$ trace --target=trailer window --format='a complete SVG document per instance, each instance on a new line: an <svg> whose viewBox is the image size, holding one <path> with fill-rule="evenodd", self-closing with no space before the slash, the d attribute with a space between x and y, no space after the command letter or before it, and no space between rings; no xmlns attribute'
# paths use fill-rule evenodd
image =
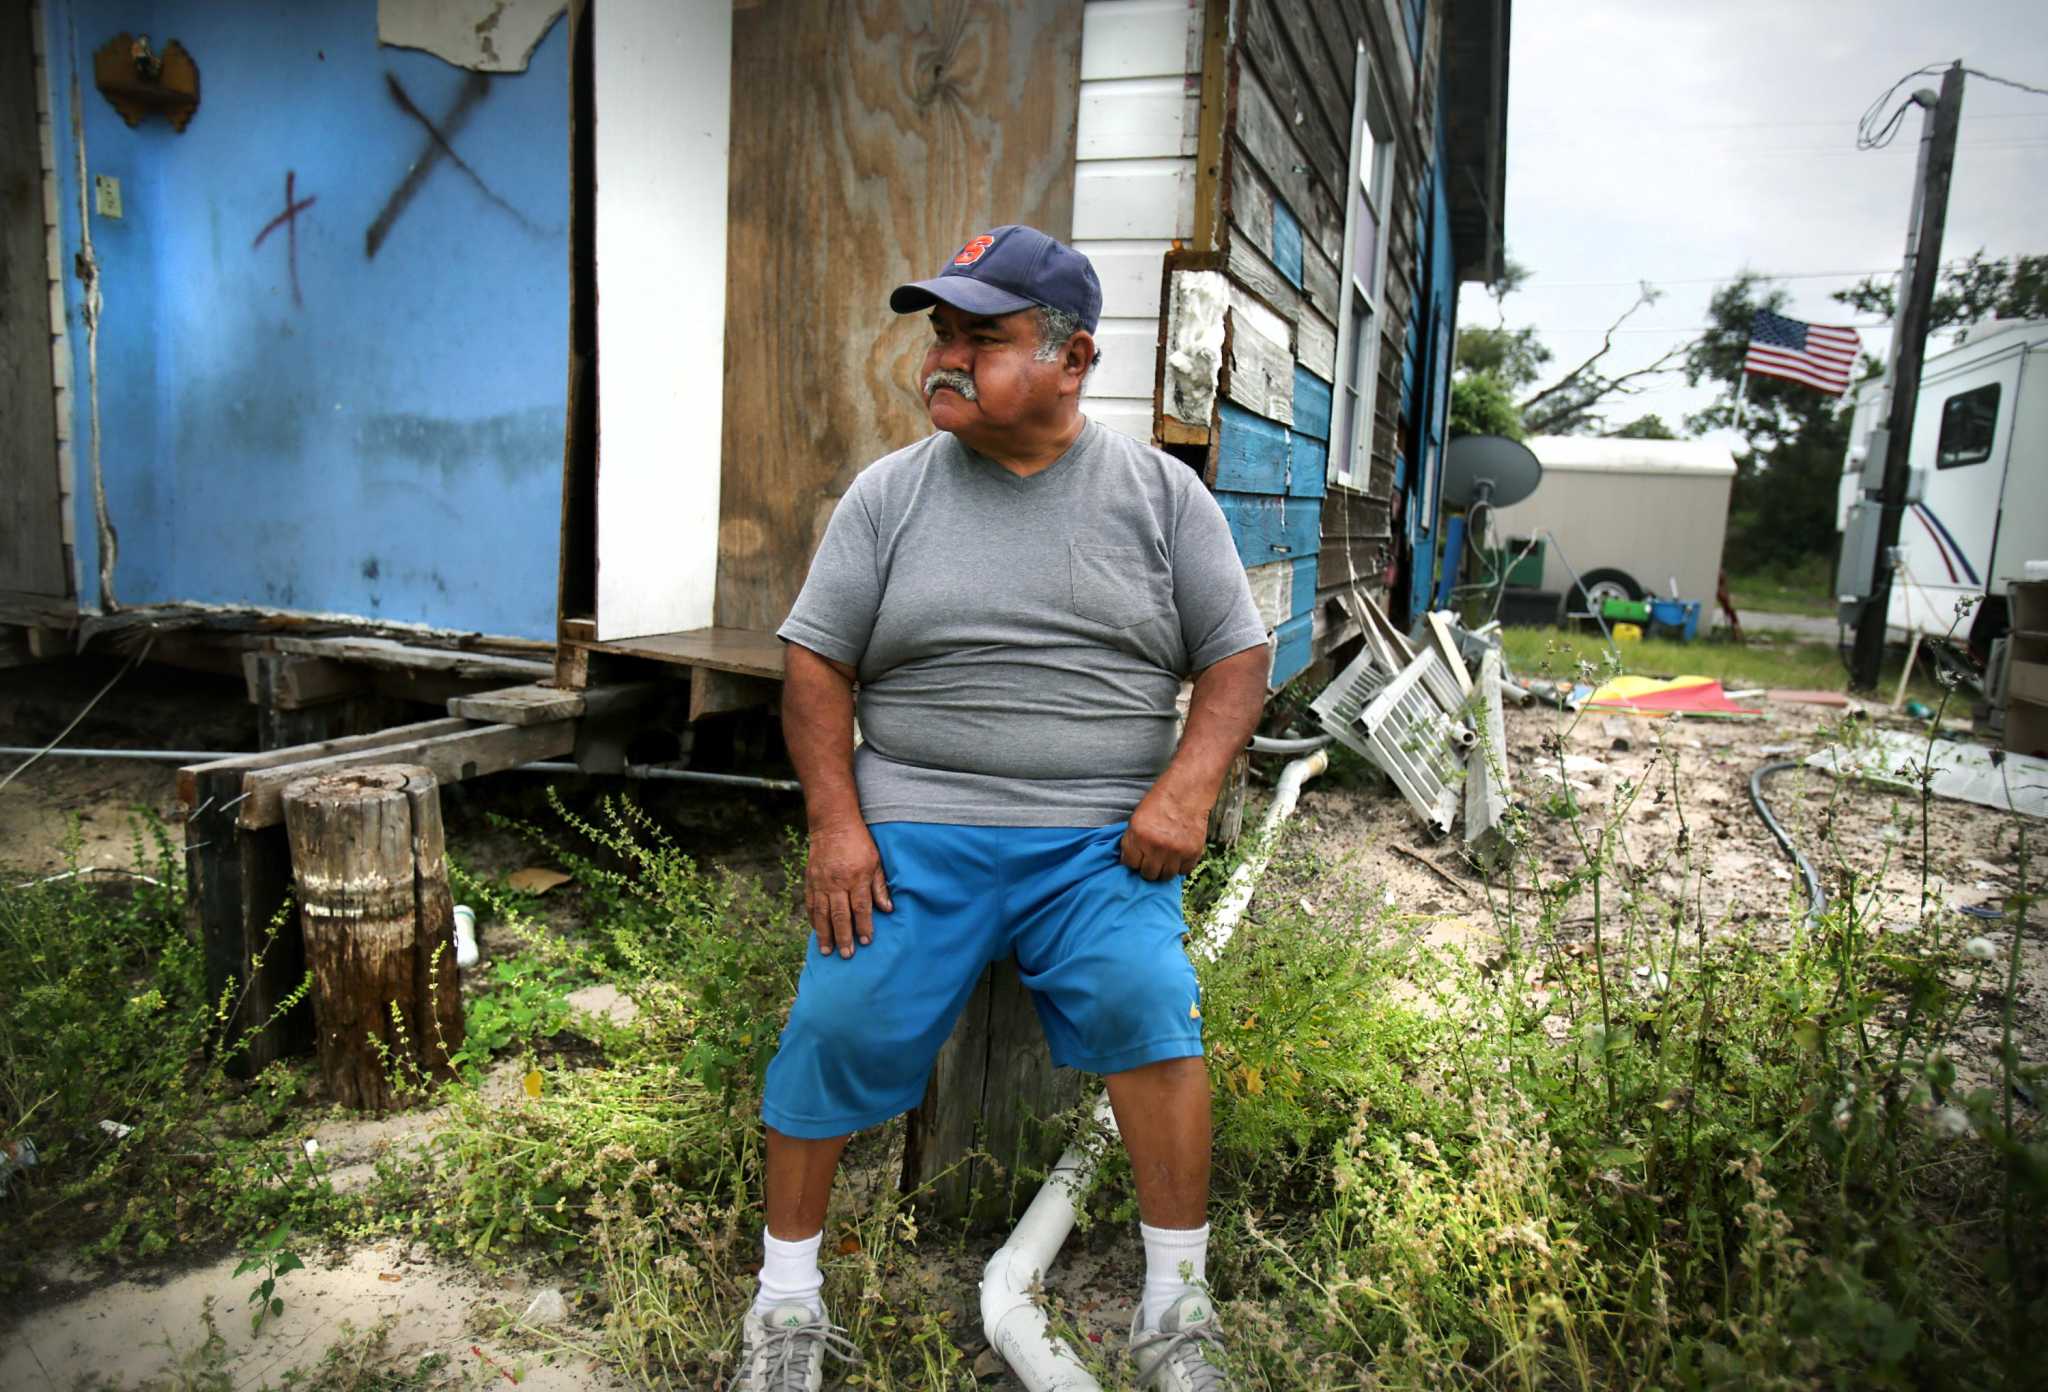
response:
<svg viewBox="0 0 2048 1392"><path fill-rule="evenodd" d="M1994 383L1950 397L1944 403L1937 449L1937 468L1945 469L1984 462L1991 456L2001 390L2000 384Z"/></svg>

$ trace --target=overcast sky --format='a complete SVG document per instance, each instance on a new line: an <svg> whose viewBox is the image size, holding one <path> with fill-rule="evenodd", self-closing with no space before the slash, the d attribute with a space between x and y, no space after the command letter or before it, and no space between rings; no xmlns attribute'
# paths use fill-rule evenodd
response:
<svg viewBox="0 0 2048 1392"><path fill-rule="evenodd" d="M1618 336L1615 358L1630 366L1650 359L1703 324L1712 281L1748 268L1771 274L1895 270L1901 258L1921 118L1911 112L1890 148L1859 153L1854 134L1860 113L1894 80L1920 66L1961 58L1967 66L2048 88L2048 7L2039 0L1859 0L1517 0L1512 9L1506 236L1511 255L1533 271L1526 289L1506 300L1508 324L1537 326L1559 372L1598 347L1600 330L1629 305L1644 278L1667 292ZM1965 88L1960 144L1943 251L1944 262L1982 247L1993 255L2048 252L2048 99L1970 77ZM1793 315L1815 323L1861 323L1828 295L1859 277L1785 279ZM1615 409L1616 423L1653 410L1675 426L1712 396L1676 378ZM1494 307L1480 286L1464 288L1461 323L1494 323ZM1882 354L1888 332L1863 326L1865 348ZM1938 73L1913 83L1938 88Z"/></svg>

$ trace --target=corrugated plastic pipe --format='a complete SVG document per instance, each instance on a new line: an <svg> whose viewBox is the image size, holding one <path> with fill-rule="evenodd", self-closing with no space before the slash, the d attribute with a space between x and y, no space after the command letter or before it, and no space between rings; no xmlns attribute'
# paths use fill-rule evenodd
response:
<svg viewBox="0 0 2048 1392"><path fill-rule="evenodd" d="M1079 1141L1062 1155L1009 1238L986 1263L980 1294L984 1335L1029 1392L1100 1392L1100 1386L1068 1346L1053 1336L1048 1319L1033 1294L1074 1226L1076 1198L1087 1185L1097 1161L1096 1153ZM1328 767L1327 753L1320 749L1285 766L1251 851L1236 869L1195 948L1206 960L1215 960L1249 906L1255 887L1270 859L1278 826L1295 811L1302 785ZM1115 1134L1115 1123L1106 1093L1093 1110L1094 1124Z"/></svg>

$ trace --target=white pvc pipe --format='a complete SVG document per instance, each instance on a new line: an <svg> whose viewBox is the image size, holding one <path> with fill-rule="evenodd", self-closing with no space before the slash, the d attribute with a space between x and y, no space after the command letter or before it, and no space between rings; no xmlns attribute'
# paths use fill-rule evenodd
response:
<svg viewBox="0 0 2048 1392"><path fill-rule="evenodd" d="M1102 1392L1071 1349L1053 1336L1046 1315L1033 1295L1074 1225L1076 1196L1085 1188L1096 1164L1096 1153L1077 1141L1060 1158L1007 1241L986 1263L980 1293L984 1335L1028 1392ZM1248 907L1257 881L1269 862L1278 825L1294 812L1303 784L1328 768L1327 753L1318 750L1285 766L1253 847L1232 876L1195 949L1214 961ZM1106 1092L1093 1110L1093 1122L1114 1135L1117 1128Z"/></svg>

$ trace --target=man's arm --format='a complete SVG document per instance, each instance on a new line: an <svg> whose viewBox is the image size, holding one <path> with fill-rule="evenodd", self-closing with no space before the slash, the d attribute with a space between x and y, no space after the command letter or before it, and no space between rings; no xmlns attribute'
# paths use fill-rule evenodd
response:
<svg viewBox="0 0 2048 1392"><path fill-rule="evenodd" d="M1263 711L1270 660L1269 650L1261 645L1218 660L1196 676L1183 737L1171 761L1133 813L1122 843L1121 861L1151 881L1190 871L1203 854L1210 812L1232 760L1248 744Z"/></svg>
<svg viewBox="0 0 2048 1392"><path fill-rule="evenodd" d="M872 910L891 911L892 907L877 848L862 816L854 776L854 669L793 642L786 646L786 668L782 699L784 741L805 793L810 845L805 884L806 908L822 954L837 950L842 957L852 957L857 939L862 946L873 940Z"/></svg>

